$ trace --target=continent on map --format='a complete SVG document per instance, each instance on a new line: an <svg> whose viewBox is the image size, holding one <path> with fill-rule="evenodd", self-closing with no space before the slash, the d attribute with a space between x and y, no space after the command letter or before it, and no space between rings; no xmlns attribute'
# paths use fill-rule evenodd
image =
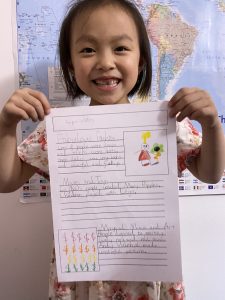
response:
<svg viewBox="0 0 225 300"><path fill-rule="evenodd" d="M149 13L147 23L147 29L150 40L158 48L157 75L157 97L160 99L164 99L166 94L166 90L168 86L181 70L186 58L193 53L194 43L198 34L196 29L183 21L178 13L173 12L168 6L157 4L153 4L149 6Z"/></svg>
<svg viewBox="0 0 225 300"><path fill-rule="evenodd" d="M32 3L28 10L28 5L22 5L22 1L17 1L17 19L18 24L17 28L18 32L18 48L19 76L19 81L20 87L30 87L42 91L48 96L48 66L54 66L56 59L56 51L58 40L58 31L59 21L54 10L55 6L39 4L35 3L34 8Z"/></svg>
<svg viewBox="0 0 225 300"><path fill-rule="evenodd" d="M219 10L222 10L220 11L225 12L225 0L218 0L218 4Z"/></svg>

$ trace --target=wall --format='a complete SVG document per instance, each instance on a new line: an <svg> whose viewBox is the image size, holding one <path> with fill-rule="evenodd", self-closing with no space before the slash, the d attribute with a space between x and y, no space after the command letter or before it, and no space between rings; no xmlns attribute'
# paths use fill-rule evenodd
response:
<svg viewBox="0 0 225 300"><path fill-rule="evenodd" d="M48 271L52 237L52 229L51 208L49 203L23 204L19 203L19 191L11 194L0 194L0 289L0 299L15 300L47 300L48 286ZM187 300L225 300L225 286L224 282L225 274L225 195L217 196L184 197L180 199L181 239L182 245L183 271L186 288ZM14 17L15 13L10 0L0 0L0 38L1 42L0 53L0 103L4 102L10 95L16 87L15 74L13 58L12 30L13 26L11 22L12 12Z"/></svg>
<svg viewBox="0 0 225 300"><path fill-rule="evenodd" d="M24 205L19 202L19 191L11 194L0 194L0 290L0 299L15 300L48 300L48 269L49 264L52 240L52 229L51 208L49 203ZM0 38L1 42L0 53L0 101L1 105L10 95L16 88L13 56L12 33L12 26L11 22L12 14L12 5L10 0L0 0Z"/></svg>

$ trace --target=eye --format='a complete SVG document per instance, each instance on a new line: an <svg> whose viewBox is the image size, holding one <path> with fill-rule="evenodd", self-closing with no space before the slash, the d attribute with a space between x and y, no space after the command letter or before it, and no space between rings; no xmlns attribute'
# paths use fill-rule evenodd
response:
<svg viewBox="0 0 225 300"><path fill-rule="evenodd" d="M126 47L124 46L120 46L116 48L115 47L115 51L120 53L121 52L125 52L130 50Z"/></svg>
<svg viewBox="0 0 225 300"><path fill-rule="evenodd" d="M88 47L84 48L80 51L80 53L91 54L95 52L96 51L92 48Z"/></svg>

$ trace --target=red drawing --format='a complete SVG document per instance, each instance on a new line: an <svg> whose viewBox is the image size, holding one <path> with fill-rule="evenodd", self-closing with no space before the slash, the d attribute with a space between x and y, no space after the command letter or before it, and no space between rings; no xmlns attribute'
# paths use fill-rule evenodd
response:
<svg viewBox="0 0 225 300"><path fill-rule="evenodd" d="M142 135L143 142L141 151L139 155L138 159L144 167L150 165L151 163L151 157L149 149L149 145L147 143L147 138L148 140L151 136L151 135L150 131L146 131L148 132L144 132Z"/></svg>

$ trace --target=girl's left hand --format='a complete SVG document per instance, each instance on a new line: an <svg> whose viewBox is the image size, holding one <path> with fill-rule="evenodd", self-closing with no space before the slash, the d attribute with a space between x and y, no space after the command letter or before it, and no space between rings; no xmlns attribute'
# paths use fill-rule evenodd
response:
<svg viewBox="0 0 225 300"><path fill-rule="evenodd" d="M212 128L218 124L219 119L217 110L213 101L210 96L206 91L196 88L181 88L171 99L169 102L170 111L169 116L173 117L177 116L177 121L179 122L183 120L183 119L187 117L191 120L195 120L199 122L203 128Z"/></svg>

